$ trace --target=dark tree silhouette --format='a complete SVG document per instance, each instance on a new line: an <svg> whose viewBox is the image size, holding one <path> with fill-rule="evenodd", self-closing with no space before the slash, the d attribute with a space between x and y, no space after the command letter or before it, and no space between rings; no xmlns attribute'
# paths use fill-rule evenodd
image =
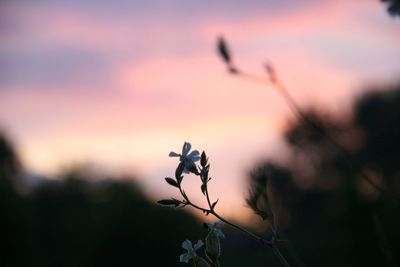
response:
<svg viewBox="0 0 400 267"><path fill-rule="evenodd" d="M400 14L400 0L380 0L383 2L387 3L388 7L387 6L387 11L388 11L390 15L395 16L399 16Z"/></svg>
<svg viewBox="0 0 400 267"><path fill-rule="evenodd" d="M261 170L250 176L251 193L258 192L257 196L268 195L270 207L265 208L265 201L253 201L258 204L255 209L275 210L279 226L284 227L298 254L306 266L398 266L400 259L396 253L400 248L400 232L395 225L400 224L399 205L387 197L387 193L378 192L368 183L357 175L358 169L367 172L388 192L399 193L400 189L400 149L398 141L400 137L400 85L366 94L355 103L352 119L330 116L312 109L304 114L317 128L301 120L291 121L284 136L292 155L284 165L268 162L259 165L256 169ZM326 135L317 130L322 129L337 140L358 162L356 168L345 159L342 154L327 139Z"/></svg>
<svg viewBox="0 0 400 267"><path fill-rule="evenodd" d="M176 266L181 250L180 244L184 239L197 239L203 230L200 223L192 216L180 211L176 211L160 207L144 195L139 187L133 183L134 177L103 177L81 168L74 168L66 171L58 177L42 180L27 193L18 193L12 184L14 177L22 171L13 146L6 138L0 137L0 237L0 266L61 266L87 267L94 266Z"/></svg>
<svg viewBox="0 0 400 267"><path fill-rule="evenodd" d="M0 133L0 184L5 185L5 184L9 185L12 181L13 177L15 177L19 172L21 168L21 165L17 155L12 145L8 139L5 135Z"/></svg>

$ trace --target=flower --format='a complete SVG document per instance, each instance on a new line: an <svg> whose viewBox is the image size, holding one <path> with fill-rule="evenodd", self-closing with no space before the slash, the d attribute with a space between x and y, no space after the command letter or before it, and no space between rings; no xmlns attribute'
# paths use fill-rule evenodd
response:
<svg viewBox="0 0 400 267"><path fill-rule="evenodd" d="M169 154L170 157L179 157L180 161L183 162L184 166L184 172L189 174L192 170L195 174L197 172L197 168L195 164L195 162L200 160L200 155L199 151L195 150L191 151L190 153L191 148L191 144L187 142L185 142L182 149L182 153L180 154L177 153L172 151Z"/></svg>
<svg viewBox="0 0 400 267"><path fill-rule="evenodd" d="M180 257L180 262L183 262L188 263L190 259L193 259L197 257L196 250L197 250L204 245L202 244L204 244L202 240L198 240L194 246L193 248L192 243L190 240L186 240L182 243L182 247L187 250L187 253L181 254Z"/></svg>
<svg viewBox="0 0 400 267"><path fill-rule="evenodd" d="M224 223L222 221L218 221L214 223L206 222L207 227L210 231L211 234L216 236L217 237L221 238L225 238L225 236L221 229L218 228Z"/></svg>

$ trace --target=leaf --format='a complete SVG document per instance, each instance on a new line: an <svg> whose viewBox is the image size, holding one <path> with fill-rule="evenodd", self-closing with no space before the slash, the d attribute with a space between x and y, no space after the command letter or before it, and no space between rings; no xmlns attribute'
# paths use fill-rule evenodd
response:
<svg viewBox="0 0 400 267"><path fill-rule="evenodd" d="M211 206L211 207L213 211L216 205L219 200L218 198Z"/></svg>
<svg viewBox="0 0 400 267"><path fill-rule="evenodd" d="M204 195L205 195L205 193L207 189L207 185L205 183L201 185L201 190Z"/></svg>
<svg viewBox="0 0 400 267"><path fill-rule="evenodd" d="M167 199L159 200L157 203L161 205L168 206L174 205L173 206L177 207L181 204L183 203L179 200L173 198L171 199Z"/></svg>
<svg viewBox="0 0 400 267"><path fill-rule="evenodd" d="M223 37L219 37L218 40L218 50L220 55L227 64L230 64L231 62L230 54L228 50L227 46Z"/></svg>
<svg viewBox="0 0 400 267"><path fill-rule="evenodd" d="M173 179L174 178L166 177L165 179L168 184L170 184L170 185L178 188L179 186L178 182Z"/></svg>
<svg viewBox="0 0 400 267"><path fill-rule="evenodd" d="M202 167L205 167L207 164L207 158L205 152L203 151L201 155L201 159L200 162Z"/></svg>

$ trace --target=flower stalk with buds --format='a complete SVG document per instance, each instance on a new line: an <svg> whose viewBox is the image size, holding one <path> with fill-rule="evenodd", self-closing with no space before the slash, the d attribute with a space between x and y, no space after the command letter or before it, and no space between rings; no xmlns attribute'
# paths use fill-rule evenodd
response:
<svg viewBox="0 0 400 267"><path fill-rule="evenodd" d="M175 198L165 199L158 201L159 204L167 206L173 206L176 208L183 208L187 206L190 206L203 212L206 216L211 214L221 221L214 224L206 224L209 232L206 238L206 256L214 266L219 267L219 259L221 255L221 249L220 238L224 237L222 231L218 228L221 223L224 223L248 235L260 243L271 248L281 261L284 266L289 267L291 266L280 251L277 245L277 233L276 224L273 222L271 231L272 235L270 240L265 239L245 229L240 226L229 221L218 214L215 208L219 200L212 201L208 189L208 185L211 180L209 176L210 165L207 157L204 151L200 154L197 150L190 152L191 148L190 143L185 142L182 149L182 153L170 152L169 157L179 157L179 163L175 171L175 178L167 177L165 179L168 184L178 189L182 197L181 200ZM206 199L208 207L202 207L192 202L182 187L182 182L184 178L184 173L188 173L188 172L199 177L201 181L201 185L200 189ZM201 264L205 266L203 260L199 260L197 267ZM200 161L200 166L196 165L196 161Z"/></svg>

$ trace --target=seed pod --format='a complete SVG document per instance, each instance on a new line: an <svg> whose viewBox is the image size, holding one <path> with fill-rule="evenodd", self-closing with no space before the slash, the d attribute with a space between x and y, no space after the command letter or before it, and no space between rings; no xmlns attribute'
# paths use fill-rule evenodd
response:
<svg viewBox="0 0 400 267"><path fill-rule="evenodd" d="M211 230L208 234L205 239L206 249L206 254L209 259L213 262L217 261L221 255L221 247L220 238L216 235L214 230Z"/></svg>

